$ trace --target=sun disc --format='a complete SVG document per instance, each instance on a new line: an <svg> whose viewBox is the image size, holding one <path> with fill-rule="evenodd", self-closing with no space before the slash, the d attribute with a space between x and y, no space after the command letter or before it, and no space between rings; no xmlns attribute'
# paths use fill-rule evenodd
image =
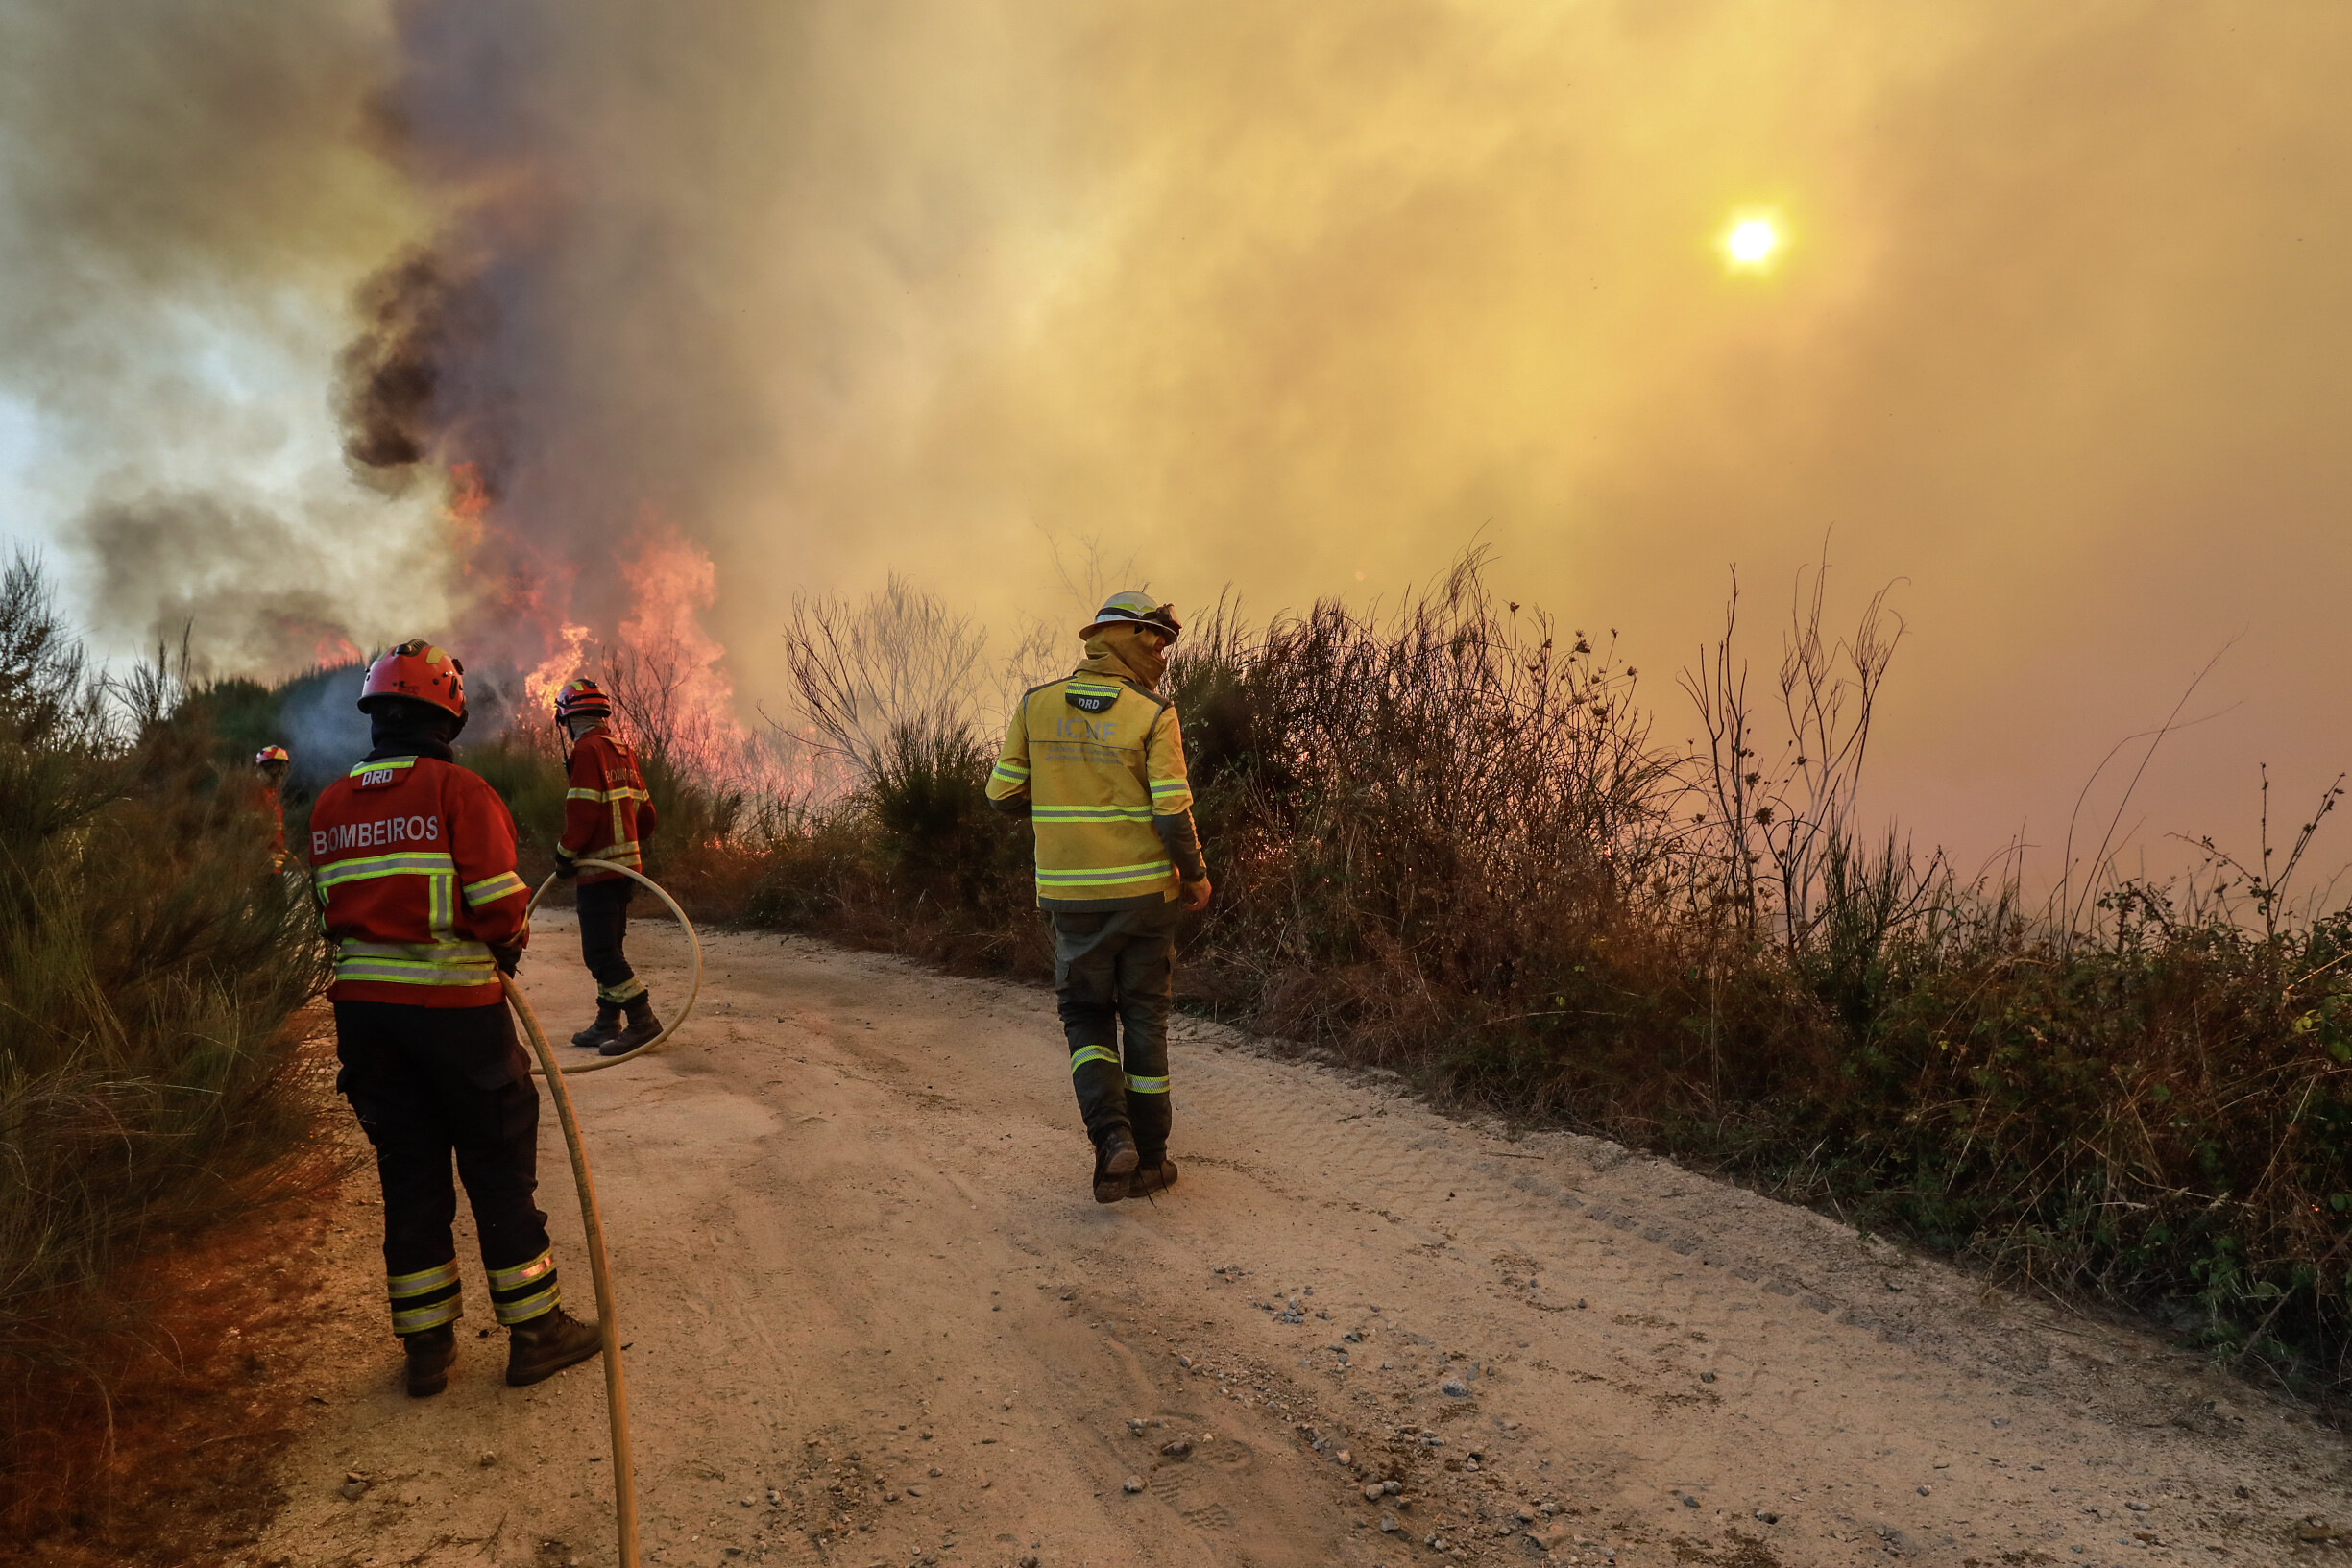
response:
<svg viewBox="0 0 2352 1568"><path fill-rule="evenodd" d="M1750 269L1760 268L1767 264L1780 248L1781 236L1777 227L1769 218L1752 217L1735 222L1723 241L1726 256L1734 267Z"/></svg>

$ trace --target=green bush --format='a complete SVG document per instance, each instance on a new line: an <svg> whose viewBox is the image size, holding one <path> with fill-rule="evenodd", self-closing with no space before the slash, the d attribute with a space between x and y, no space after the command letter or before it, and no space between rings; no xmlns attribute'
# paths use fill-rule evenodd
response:
<svg viewBox="0 0 2352 1568"><path fill-rule="evenodd" d="M0 1361L12 1394L32 1367L71 1362L94 1290L158 1234L202 1227L252 1200L303 1145L322 1102L314 1078L304 1078L295 1015L324 988L327 960L306 886L270 871L264 827L242 768L222 766L204 694L189 694L160 667L105 692L85 679L73 639L56 620L37 572L20 559L0 586Z"/></svg>
<svg viewBox="0 0 2352 1568"><path fill-rule="evenodd" d="M517 824L519 848L536 863L551 868L553 853L563 832L568 784L565 762L551 736L540 731L511 732L460 743L459 761L487 780L506 804Z"/></svg>

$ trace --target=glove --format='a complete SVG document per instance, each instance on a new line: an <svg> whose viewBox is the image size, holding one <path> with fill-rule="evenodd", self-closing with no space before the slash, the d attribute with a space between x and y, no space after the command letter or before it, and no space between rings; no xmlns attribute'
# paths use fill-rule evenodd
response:
<svg viewBox="0 0 2352 1568"><path fill-rule="evenodd" d="M523 953L522 948L491 944L490 951L497 969L506 976L514 976L517 972Z"/></svg>
<svg viewBox="0 0 2352 1568"><path fill-rule="evenodd" d="M555 864L556 874L561 880L570 880L577 877L578 869L574 858L569 854L559 849L555 855Z"/></svg>

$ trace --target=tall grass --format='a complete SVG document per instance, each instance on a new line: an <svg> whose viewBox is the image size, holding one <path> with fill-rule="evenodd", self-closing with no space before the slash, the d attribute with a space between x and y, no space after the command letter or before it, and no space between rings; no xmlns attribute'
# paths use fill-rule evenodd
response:
<svg viewBox="0 0 2352 1568"><path fill-rule="evenodd" d="M215 1222L263 1195L301 1155L325 1098L293 1020L326 981L325 954L305 888L270 871L264 828L243 768L220 762L208 693L190 689L163 661L122 681L92 680L36 567L20 557L0 579L0 1507L5 1507L40 1449L21 1440L29 1424L56 1414L26 1403L57 1372L70 1371L109 1315L103 1285L152 1242Z"/></svg>
<svg viewBox="0 0 2352 1568"><path fill-rule="evenodd" d="M1874 708L1903 630L1880 595L1837 636L1820 573L1800 581L1776 663L1752 684L1734 592L1722 638L1679 683L1707 740L1683 752L1656 744L1637 675L1601 638L1493 598L1474 556L1427 591L1381 615L1328 602L1257 630L1222 609L1186 635L1171 669L1219 899L1187 931L1186 1001L1274 1035L1406 1073L1437 1096L1531 1121L1563 1122L1675 1153L2050 1289L2130 1304L2310 1390L2352 1391L2352 915L2288 919L2278 876L2156 885L2101 875L2087 908L2029 905L2013 875L1968 883L1894 834L1866 832L1857 806ZM967 700L941 708L854 676L889 661L851 615L803 615L788 635L809 718L857 762L857 787L778 838L747 916L980 967L1042 975L1046 952L1027 883L1027 837L991 822L981 802L993 734ZM932 656L967 670L977 655L959 640Z"/></svg>

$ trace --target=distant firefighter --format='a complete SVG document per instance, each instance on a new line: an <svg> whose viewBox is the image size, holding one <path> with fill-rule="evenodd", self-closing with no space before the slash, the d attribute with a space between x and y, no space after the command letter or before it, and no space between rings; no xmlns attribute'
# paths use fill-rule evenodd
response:
<svg viewBox="0 0 2352 1568"><path fill-rule="evenodd" d="M1055 982L1077 1097L1095 1155L1093 1196L1104 1203L1163 1191L1177 1179L1168 1149L1172 1122L1167 1047L1177 905L1193 912L1206 907L1213 890L1196 830L1178 718L1173 704L1155 693L1180 628L1172 609L1139 591L1114 593L1081 633L1087 656L1071 676L1032 688L1017 706L986 789L992 803L1033 823L1036 897L1054 930Z"/></svg>
<svg viewBox="0 0 2352 1568"><path fill-rule="evenodd" d="M506 1383L532 1385L599 1351L598 1330L565 1314L544 1214L534 1206L539 1098L500 985L521 960L529 893L516 870L516 830L506 807L485 780L454 762L451 747L467 717L461 663L420 639L394 647L368 669L358 705L371 720L373 746L366 759L322 791L310 814L309 854L327 933L339 949L331 989L342 1072L338 1080L376 1152L384 1207L384 1249L393 1331L405 1342L407 1391L418 1398L442 1391L454 1355L461 1289L453 1234L452 1156L472 1207L495 1317L510 1330Z"/></svg>
<svg viewBox="0 0 2352 1568"><path fill-rule="evenodd" d="M597 1013L592 1025L571 1036L573 1044L610 1057L624 1054L655 1040L663 1032L644 986L636 977L624 954L628 909L637 883L619 873L579 868L577 861L594 859L643 870L643 841L655 831L656 815L635 752L610 728L611 701L591 679L568 681L554 702L556 718L567 738L569 782L564 831L556 851L557 876L577 881L577 913L584 963L597 982Z"/></svg>
<svg viewBox="0 0 2352 1568"><path fill-rule="evenodd" d="M255 800L271 826L271 863L273 871L284 869L289 860L284 836L282 784L290 767L290 754L282 746L269 745L257 752L253 760L255 776Z"/></svg>

